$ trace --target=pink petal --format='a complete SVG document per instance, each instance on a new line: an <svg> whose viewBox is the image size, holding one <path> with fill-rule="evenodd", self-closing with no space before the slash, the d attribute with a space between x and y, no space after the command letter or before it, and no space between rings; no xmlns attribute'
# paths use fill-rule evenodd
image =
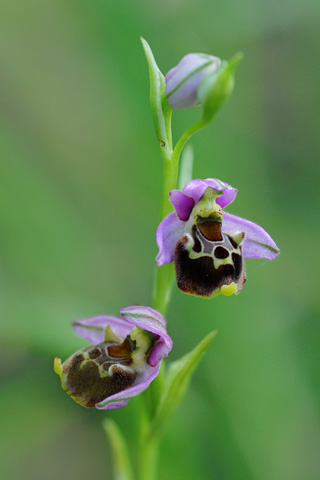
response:
<svg viewBox="0 0 320 480"><path fill-rule="evenodd" d="M222 232L229 234L233 234L239 232L245 233L245 238L243 246L243 258L266 258L272 260L279 254L279 249L269 234L260 226L250 221L234 215L224 212L222 226Z"/></svg>

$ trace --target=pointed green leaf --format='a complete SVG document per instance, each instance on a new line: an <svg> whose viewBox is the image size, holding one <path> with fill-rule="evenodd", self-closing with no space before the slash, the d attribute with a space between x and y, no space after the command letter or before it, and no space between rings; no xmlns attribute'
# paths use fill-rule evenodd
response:
<svg viewBox="0 0 320 480"><path fill-rule="evenodd" d="M182 154L181 161L180 173L179 178L179 185L178 190L182 190L184 186L192 180L193 174L193 165L194 155L193 148L191 145L187 145Z"/></svg>
<svg viewBox="0 0 320 480"><path fill-rule="evenodd" d="M103 422L103 427L109 439L111 446L112 450L113 458L114 480L133 480L133 477L131 465L127 447L123 436L120 430L114 421L110 419L105 419Z"/></svg>
<svg viewBox="0 0 320 480"><path fill-rule="evenodd" d="M192 351L170 365L166 381L166 386L160 401L159 407L154 420L150 427L150 438L155 437L155 438L159 437L173 414L181 402L188 388L192 375L210 344L218 331L213 331L206 336Z"/></svg>
<svg viewBox="0 0 320 480"><path fill-rule="evenodd" d="M155 128L160 147L160 148L169 153L172 148L171 127L171 120L172 110L165 96L165 78L158 67L151 49L148 43L145 39L141 38L141 40L147 60L149 70L150 88L150 99L153 115Z"/></svg>

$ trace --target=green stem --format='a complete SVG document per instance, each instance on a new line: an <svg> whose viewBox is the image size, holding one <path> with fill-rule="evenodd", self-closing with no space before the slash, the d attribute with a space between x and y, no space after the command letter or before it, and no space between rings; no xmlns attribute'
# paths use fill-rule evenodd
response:
<svg viewBox="0 0 320 480"><path fill-rule="evenodd" d="M172 156L173 160L179 159L182 150L186 143L190 138L192 135L206 126L206 122L204 122L201 118L200 120L187 129L182 135L178 141L174 149Z"/></svg>
<svg viewBox="0 0 320 480"><path fill-rule="evenodd" d="M167 307L169 302L173 279L174 279L174 268L172 263L157 268L155 282L153 301L153 307L164 315L166 314ZM164 175L162 195L160 221L168 214L172 211L172 206L169 200L169 196L168 192L176 188L177 184L178 171L179 155L174 157L173 156L173 152L171 152L170 157L163 155L164 163Z"/></svg>
<svg viewBox="0 0 320 480"><path fill-rule="evenodd" d="M150 441L149 437L146 435L144 439L140 445L140 456L141 454L140 463L140 471L139 480L156 480L157 476L157 470L159 451L158 446L158 442L153 440Z"/></svg>
<svg viewBox="0 0 320 480"><path fill-rule="evenodd" d="M193 134L204 127L205 123L201 120L196 123L186 130L177 143L173 151L172 149L171 130L171 115L167 117L166 128L166 139L170 149L166 148L160 144L161 154L163 159L164 167L164 172L161 205L160 222L172 211L172 206L169 200L169 191L177 187L179 160L182 150L186 143ZM155 480L158 455L158 450L159 438L152 437L150 434L150 419L146 412L141 411L140 441L140 475L139 480ZM167 309L170 300L170 296L175 273L173 263L170 263L156 269L153 300L153 307L165 316ZM153 410L156 410L164 382L164 369L161 368L160 373L151 386L153 402Z"/></svg>
<svg viewBox="0 0 320 480"><path fill-rule="evenodd" d="M149 442L150 419L151 421L150 414L146 409L145 400L143 396L140 399L140 426L139 435L139 471L138 480L156 480L157 476L158 448L158 439L153 439Z"/></svg>
<svg viewBox="0 0 320 480"><path fill-rule="evenodd" d="M164 78L156 64L151 50L147 42L142 41L148 62L150 77L150 96L154 119L156 133L159 141L161 155L163 159L164 169L160 219L161 222L172 210L172 206L169 200L169 191L177 188L178 171L180 155L184 146L192 134L204 127L205 123L201 120L193 125L182 135L174 149L172 143L171 117L172 111L164 95ZM140 431L140 472L139 480L155 480L158 455L159 438L150 437L150 427L164 386L164 369L161 368L160 373L153 383L150 388L152 403L151 413L141 398ZM170 263L156 269L153 297L153 307L165 316L168 306L174 278L174 264Z"/></svg>
<svg viewBox="0 0 320 480"><path fill-rule="evenodd" d="M165 316L167 309L170 299L171 294L171 290L174 278L174 267L172 263L158 268L156 272L155 286L153 302L153 307Z"/></svg>
<svg viewBox="0 0 320 480"><path fill-rule="evenodd" d="M159 452L159 438L150 440L150 424L152 420L144 411L141 412L140 439L140 472L139 480L156 480L157 464ZM169 151L162 148L160 143L160 147L164 165L164 171L161 204L160 217L160 221L172 211L172 206L169 200L169 191L175 189L177 185L178 172L179 154L174 156L172 149L171 122L171 114L166 124L167 140L169 144ZM168 307L174 276L174 267L172 263L157 268L155 278L153 301L153 307L165 316ZM150 387L154 404L153 407L153 415L156 410L163 387L164 379L164 369L162 365L158 376Z"/></svg>

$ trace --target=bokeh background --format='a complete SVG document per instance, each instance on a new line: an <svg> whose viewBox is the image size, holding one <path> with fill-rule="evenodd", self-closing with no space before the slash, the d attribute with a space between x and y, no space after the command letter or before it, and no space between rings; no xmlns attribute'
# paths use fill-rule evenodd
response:
<svg viewBox="0 0 320 480"><path fill-rule="evenodd" d="M320 465L319 450L319 227L319 28L320 4L314 0L240 0L236 2L200 0L151 1L69 0L2 0L0 6L1 121L0 210L0 303L1 437L0 462L3 479L113 479L109 446L100 424L105 415L117 420L134 446L136 442L134 424L137 405L133 400L125 409L104 413L83 409L64 394L52 367L54 356L67 357L84 343L72 334L71 320L102 313L117 314L121 307L136 303L150 304L156 252L155 233L159 216L162 168L152 124L147 67L139 39L142 34L149 42L164 73L189 52L200 51L228 58L241 49L246 56L237 72L235 92L211 125L192 139L196 158L194 177L217 177L238 187L238 198L228 210L263 225L282 248L277 261L247 260L247 283L239 297L221 297L208 301L187 296L174 289L168 315L168 329L174 340L173 360L188 351L214 328L220 331L193 379L188 395L169 426L162 445L159 478L181 480L207 478L221 480L318 480ZM173 114L175 140L201 114L198 109Z"/></svg>

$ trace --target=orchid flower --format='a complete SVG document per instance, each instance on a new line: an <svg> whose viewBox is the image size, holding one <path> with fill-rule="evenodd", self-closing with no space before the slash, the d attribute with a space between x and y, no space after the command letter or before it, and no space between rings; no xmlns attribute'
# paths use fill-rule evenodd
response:
<svg viewBox="0 0 320 480"><path fill-rule="evenodd" d="M98 316L74 322L73 326L75 333L93 343L75 353L61 365L61 359L55 358L54 368L57 374L61 377L62 387L75 401L88 408L93 407L102 410L123 407L129 399L145 390L158 374L160 369L161 359L168 355L172 347L172 341L166 331L166 322L163 316L157 311L150 307L140 306L131 306L122 309L120 313L122 318L107 316Z"/></svg>
<svg viewBox="0 0 320 480"><path fill-rule="evenodd" d="M241 290L246 280L243 258L266 258L272 260L279 254L279 249L268 233L260 226L250 221L222 211L235 197L238 191L228 184L216 179L209 178L205 180L196 179L185 185L182 191L176 190L169 192L170 201L176 210L168 215L160 222L156 235L159 252L156 259L159 266L175 261L177 285L184 292L203 297L211 298L219 294L230 295Z"/></svg>

